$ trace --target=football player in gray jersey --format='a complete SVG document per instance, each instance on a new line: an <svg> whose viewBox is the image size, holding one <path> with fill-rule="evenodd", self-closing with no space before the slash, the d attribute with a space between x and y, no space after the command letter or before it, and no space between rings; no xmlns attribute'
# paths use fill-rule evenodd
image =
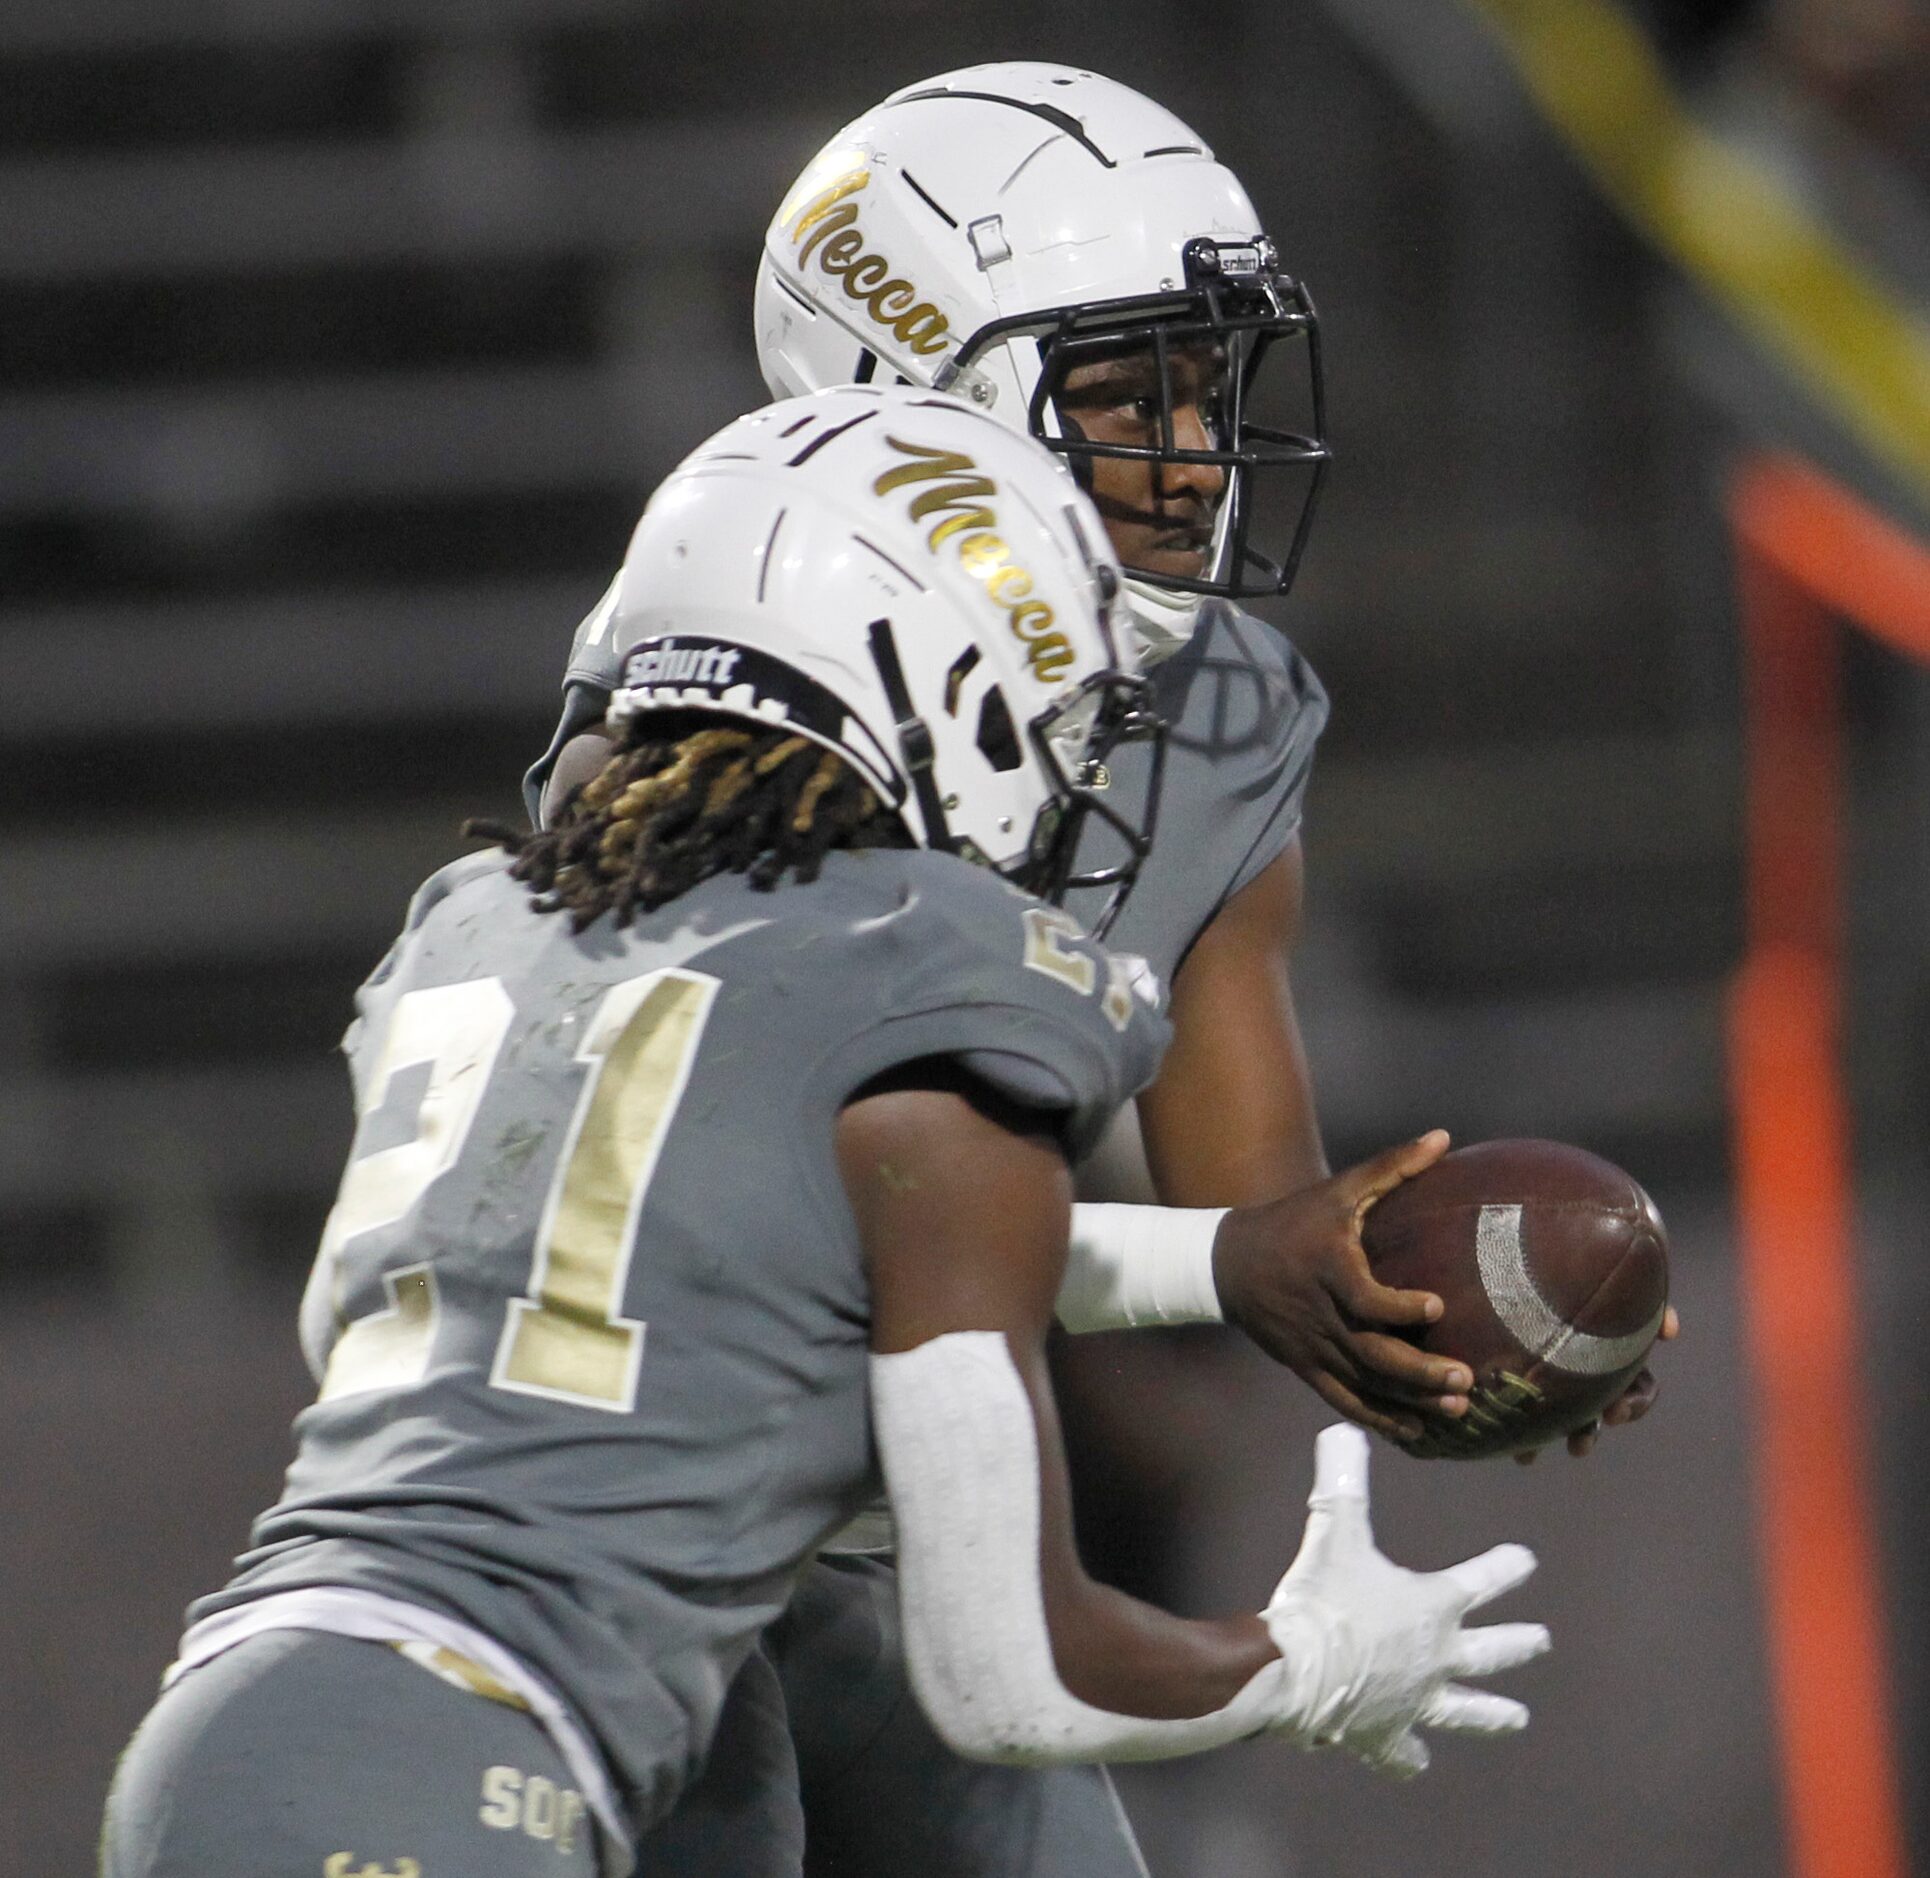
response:
<svg viewBox="0 0 1930 1878"><path fill-rule="evenodd" d="M1326 459L1318 326L1305 285L1285 271L1241 186L1193 130L1152 101L1084 69L1008 62L910 85L836 135L805 169L770 225L756 288L759 361L775 394L885 378L947 389L1062 453L1096 502L1117 555L1157 709L1169 725L1161 837L1112 936L1172 982L1173 1048L1136 1108L1160 1208L1088 1205L1075 1210L1073 1273L1060 1317L1071 1328L1230 1319L1347 1417L1400 1441L1429 1413L1464 1413L1467 1371L1414 1350L1398 1333L1439 1310L1435 1299L1377 1285L1357 1241L1359 1210L1387 1186L1427 1165L1440 1146L1412 1143L1329 1181L1287 971L1302 912L1301 806L1328 701L1289 641L1236 603L1285 592L1299 563ZM803 1772L813 1871L885 1875L914 1864L961 1874L1049 1872L1128 1878L1141 1862L1101 1769L1040 1775L961 1765L922 1724L902 1680L886 1559L832 1552L773 1633ZM595 737L570 742L602 716L615 652L601 607L578 628L556 737L529 779L532 816L597 758ZM794 1868L776 1826L748 1827L750 1782L714 1808L711 1781L696 1791L674 1869L718 1874ZM1144 751L1121 750L1109 781L1128 795L1143 784ZM1118 837L1094 824L1084 854L1090 865L1120 856ZM1608 1420L1632 1419L1654 1393L1646 1377ZM1104 901L1076 888L1066 903L1090 922Z"/></svg>
<svg viewBox="0 0 1930 1878"><path fill-rule="evenodd" d="M607 762L551 826L435 875L363 994L348 1045L360 1122L303 1309L304 1343L321 1381L284 1490L225 1589L195 1605L177 1664L119 1768L101 1841L106 1878L510 1878L628 1870L711 1747L725 1699L814 1549L885 1481L902 1540L904 1643L921 1704L959 1752L1023 1766L1173 1756L1266 1732L1406 1771L1425 1762L1421 1725L1503 1733L1526 1721L1518 1704L1457 1684L1540 1652L1539 1625L1464 1628L1462 1618L1533 1568L1518 1546L1431 1575L1400 1571L1372 1548L1361 1437L1341 1427L1321 1437L1307 1543L1260 1613L1183 1621L1093 1585L1075 1556L1042 1342L1065 1267L1071 1166L1154 1069L1165 1036L1146 969L1100 950L1054 902L1077 885L1123 896L1148 845L1159 765L1136 811L1093 781L1131 740L1159 741L1112 616L1119 580L1092 510L1048 456L949 398L858 387L776 407L730 426L665 483L632 539L615 611L625 645ZM1083 823L1100 817L1127 850L1100 878L1075 860Z"/></svg>

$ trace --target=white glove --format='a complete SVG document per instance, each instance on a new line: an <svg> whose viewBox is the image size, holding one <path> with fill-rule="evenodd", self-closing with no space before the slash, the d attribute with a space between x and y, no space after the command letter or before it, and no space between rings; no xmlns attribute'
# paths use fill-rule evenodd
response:
<svg viewBox="0 0 1930 1878"><path fill-rule="evenodd" d="M1319 1434L1309 1516L1299 1553L1262 1614L1288 1671L1285 1711L1272 1728L1306 1747L1337 1745L1376 1768L1406 1778L1425 1769L1430 1755L1416 1729L1425 1725L1488 1735L1524 1729L1529 1711L1518 1701L1457 1685L1451 1677L1488 1675L1527 1662L1550 1648L1549 1632L1541 1624L1513 1623L1464 1630L1463 1616L1522 1583L1536 1566L1526 1547L1508 1543L1442 1571L1421 1574L1394 1565L1375 1548L1368 1512L1368 1443L1359 1429L1341 1423Z"/></svg>

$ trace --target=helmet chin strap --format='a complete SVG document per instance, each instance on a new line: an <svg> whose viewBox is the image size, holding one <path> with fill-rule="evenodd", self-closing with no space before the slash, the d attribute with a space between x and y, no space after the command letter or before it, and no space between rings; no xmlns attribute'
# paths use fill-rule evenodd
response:
<svg viewBox="0 0 1930 1878"><path fill-rule="evenodd" d="M1206 596L1164 586L1140 576L1128 574L1123 583L1128 600L1133 631L1139 647L1141 670L1152 668L1184 647L1193 635Z"/></svg>
<svg viewBox="0 0 1930 1878"><path fill-rule="evenodd" d="M870 649L896 723L901 759L925 826L927 847L944 852L956 852L934 773L934 748L929 726L915 712L889 619L873 620L869 630Z"/></svg>

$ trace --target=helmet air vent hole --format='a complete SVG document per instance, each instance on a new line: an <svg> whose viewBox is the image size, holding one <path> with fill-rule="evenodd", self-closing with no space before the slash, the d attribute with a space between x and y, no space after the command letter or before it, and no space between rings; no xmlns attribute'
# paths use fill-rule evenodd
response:
<svg viewBox="0 0 1930 1878"><path fill-rule="evenodd" d="M981 706L976 744L992 768L1001 773L1021 768L1022 756L1011 716L1001 689L995 687L988 691Z"/></svg>
<svg viewBox="0 0 1930 1878"><path fill-rule="evenodd" d="M955 229L959 226L957 219L938 202L916 179L908 169L900 171L905 183L922 202L949 227Z"/></svg>

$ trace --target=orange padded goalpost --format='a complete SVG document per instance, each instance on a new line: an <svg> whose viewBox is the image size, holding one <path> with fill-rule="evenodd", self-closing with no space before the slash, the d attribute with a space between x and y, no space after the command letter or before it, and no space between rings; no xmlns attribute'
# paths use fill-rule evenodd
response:
<svg viewBox="0 0 1930 1878"><path fill-rule="evenodd" d="M1801 459L1767 455L1746 462L1731 491L1745 658L1746 955L1729 1006L1729 1056L1745 1322L1755 1379L1759 1440L1759 1527L1792 1878L1907 1878L1907 1860L1897 1792L1856 1303L1850 1127L1839 1065L1843 908L1843 776L1836 623L1860 629L1905 656L1930 663L1930 551Z"/></svg>

